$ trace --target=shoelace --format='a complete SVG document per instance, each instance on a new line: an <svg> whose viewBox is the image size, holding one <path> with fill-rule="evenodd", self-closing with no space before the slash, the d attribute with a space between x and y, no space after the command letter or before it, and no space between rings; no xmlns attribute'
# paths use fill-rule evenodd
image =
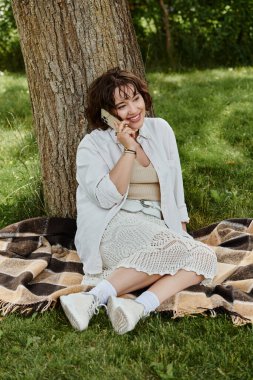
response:
<svg viewBox="0 0 253 380"><path fill-rule="evenodd" d="M97 297L93 295L94 299L89 310L89 313L90 315L95 314L95 315L99 314L99 308L101 307L105 307L106 311L107 310L107 306L104 304L100 304L98 299Z"/></svg>
<svg viewBox="0 0 253 380"><path fill-rule="evenodd" d="M93 295L91 296L93 296L93 300L88 310L88 314L90 318L91 318L93 314L96 314L96 316L99 312L99 304L97 299L98 298ZM83 292L86 294L89 294L85 292Z"/></svg>
<svg viewBox="0 0 253 380"><path fill-rule="evenodd" d="M99 306L101 305L96 305L98 306L95 306L94 314L97 315L99 312Z"/></svg>
<svg viewBox="0 0 253 380"><path fill-rule="evenodd" d="M107 313L108 309L108 308L106 304L99 304L98 307L104 307Z"/></svg>

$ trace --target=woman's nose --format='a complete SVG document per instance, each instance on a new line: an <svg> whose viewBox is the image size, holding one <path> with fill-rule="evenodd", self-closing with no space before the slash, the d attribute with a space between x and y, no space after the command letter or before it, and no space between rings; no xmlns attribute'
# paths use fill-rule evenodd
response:
<svg viewBox="0 0 253 380"><path fill-rule="evenodd" d="M128 107L128 114L131 114L129 115L136 113L137 107L135 103L133 102L129 102Z"/></svg>

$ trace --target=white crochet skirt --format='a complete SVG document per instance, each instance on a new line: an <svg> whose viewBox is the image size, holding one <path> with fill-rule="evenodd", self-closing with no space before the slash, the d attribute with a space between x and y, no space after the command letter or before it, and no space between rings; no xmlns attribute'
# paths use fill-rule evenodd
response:
<svg viewBox="0 0 253 380"><path fill-rule="evenodd" d="M108 225L103 235L100 247L100 253L102 258L104 271L101 277L104 278L108 277L113 270L120 267L131 268L150 274L158 274L163 275L167 274L174 275L178 270L183 269L194 272L205 277L204 284L207 285L212 280L216 273L216 265L217 263L216 254L206 245L193 239L174 232L165 225L164 221L150 215L145 214L141 212L133 213L124 210L120 210Z"/></svg>

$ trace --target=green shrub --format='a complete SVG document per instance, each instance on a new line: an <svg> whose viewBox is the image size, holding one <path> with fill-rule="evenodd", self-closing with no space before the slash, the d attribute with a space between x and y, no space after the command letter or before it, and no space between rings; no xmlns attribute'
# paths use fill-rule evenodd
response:
<svg viewBox="0 0 253 380"><path fill-rule="evenodd" d="M253 6L253 0L215 0L211 1L203 0L176 0L174 1L164 0L169 12L169 23L172 41L172 52L174 65L176 69L191 67L237 66L248 65L252 65L253 61L253 54L252 50L253 40L253 26L252 22ZM157 1L153 0L138 1L134 0L129 0L134 24L138 40L142 53L145 64L150 68L155 68L158 64L168 68L168 58L165 47L165 35L162 18L162 12Z"/></svg>
<svg viewBox="0 0 253 380"><path fill-rule="evenodd" d="M0 71L6 70L13 71L24 71L24 64L20 46L19 39L13 15L10 1L6 0L0 0Z"/></svg>

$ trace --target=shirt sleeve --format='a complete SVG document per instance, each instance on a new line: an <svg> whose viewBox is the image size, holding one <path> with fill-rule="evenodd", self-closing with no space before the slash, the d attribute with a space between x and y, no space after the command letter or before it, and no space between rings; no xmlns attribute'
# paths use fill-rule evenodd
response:
<svg viewBox="0 0 253 380"><path fill-rule="evenodd" d="M115 185L111 180L109 174L109 169L102 157L96 149L96 147L87 139L85 144L80 144L77 151L77 157L76 161L77 167L77 181L79 185L86 193L92 202L96 203L99 206L106 209L109 209L116 205L120 203L124 197L124 195L120 194L117 189Z"/></svg>
<svg viewBox="0 0 253 380"><path fill-rule="evenodd" d="M180 217L182 223L183 222L189 223L189 218L187 208L185 202L184 191L182 173L179 154L177 145L175 135L171 127L169 125L169 144L171 155L171 159L175 160L176 170L176 174L174 190L174 194Z"/></svg>

